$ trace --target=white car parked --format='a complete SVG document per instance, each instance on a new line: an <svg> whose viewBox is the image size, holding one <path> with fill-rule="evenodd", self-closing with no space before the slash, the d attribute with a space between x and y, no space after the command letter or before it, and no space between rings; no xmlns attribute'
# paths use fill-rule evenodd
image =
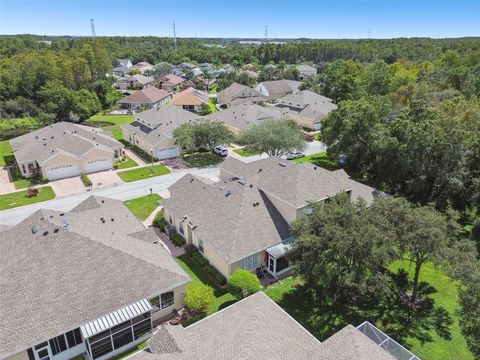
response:
<svg viewBox="0 0 480 360"><path fill-rule="evenodd" d="M292 160L303 157L306 155L303 152L299 151L290 151L292 152L288 152L286 156L287 160Z"/></svg>
<svg viewBox="0 0 480 360"><path fill-rule="evenodd" d="M223 145L218 145L220 146L217 146L213 149L214 153L218 155L223 157L228 155L228 151L227 147Z"/></svg>

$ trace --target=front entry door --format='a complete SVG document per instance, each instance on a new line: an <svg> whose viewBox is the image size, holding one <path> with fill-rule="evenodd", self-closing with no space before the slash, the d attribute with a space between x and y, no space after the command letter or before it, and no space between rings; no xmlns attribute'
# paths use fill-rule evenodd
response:
<svg viewBox="0 0 480 360"><path fill-rule="evenodd" d="M53 357L52 356L48 342L44 342L35 346L33 349L34 355L36 360L49 360Z"/></svg>

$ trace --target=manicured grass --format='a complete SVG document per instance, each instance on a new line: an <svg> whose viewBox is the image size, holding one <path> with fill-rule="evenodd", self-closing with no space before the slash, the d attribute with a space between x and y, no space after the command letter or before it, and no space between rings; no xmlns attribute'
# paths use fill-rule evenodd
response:
<svg viewBox="0 0 480 360"><path fill-rule="evenodd" d="M153 166L147 166L140 168L125 171L117 172L117 174L123 181L130 182L149 178L169 174L170 170L163 165L158 164Z"/></svg>
<svg viewBox="0 0 480 360"><path fill-rule="evenodd" d="M214 290L214 300L209 306L206 316L210 315L227 306L233 304L236 300L233 295L229 293L226 289L216 286L214 282L210 280L210 276L199 266L190 260L187 254L185 254L175 259L179 265L183 268L192 279L191 286L199 286L203 284L211 286ZM199 318L192 321L188 323L190 324L199 320Z"/></svg>
<svg viewBox="0 0 480 360"><path fill-rule="evenodd" d="M27 190L1 195L0 196L0 210L3 210L17 207L31 204L52 199L55 198L55 194L53 190L50 186L36 188L38 189L38 195L30 198L26 197L27 193Z"/></svg>
<svg viewBox="0 0 480 360"><path fill-rule="evenodd" d="M422 359L431 359L474 360L473 356L468 349L466 341L461 332L459 325L459 318L456 311L459 309L458 298L457 283L451 280L443 270L435 267L432 264L428 263L422 266L420 277L420 281L424 281L435 288L437 292L431 296L435 301L436 306L442 306L449 312L454 322L450 329L452 338L449 340L441 339L434 331L430 332L433 338L433 342L427 343L422 346L418 340L409 338L410 350ZM409 273L410 279L413 279L414 269L413 265L407 261L396 261L389 269L396 271L401 268L405 270Z"/></svg>
<svg viewBox="0 0 480 360"><path fill-rule="evenodd" d="M124 169L134 167L139 165L133 160L130 157L126 156L125 155L126 159L125 160L118 163L117 166L118 169Z"/></svg>
<svg viewBox="0 0 480 360"><path fill-rule="evenodd" d="M217 85L215 82L210 88L209 90L209 94L217 94Z"/></svg>
<svg viewBox="0 0 480 360"><path fill-rule="evenodd" d="M218 164L222 162L223 158L214 154L211 152L198 152L191 154L187 154L183 156L183 160L184 160L189 163L192 167L205 167Z"/></svg>
<svg viewBox="0 0 480 360"><path fill-rule="evenodd" d="M134 119L134 115L110 115L96 114L86 121L86 125L92 125L91 122L98 122L103 123L99 125L101 125L102 129L106 130L111 131L114 138L118 140L123 140L122 130L121 132L121 126L131 123Z"/></svg>
<svg viewBox="0 0 480 360"><path fill-rule="evenodd" d="M241 156L246 157L254 156L255 155L259 155L260 153L256 151L246 148L238 148L233 151Z"/></svg>
<svg viewBox="0 0 480 360"><path fill-rule="evenodd" d="M328 156L327 152L319 152L321 153L314 154L297 159L293 160L294 163L307 163L305 162L311 163L324 168L328 170L336 170L340 168L339 164L333 159Z"/></svg>
<svg viewBox="0 0 480 360"><path fill-rule="evenodd" d="M153 195L148 195L141 197L124 201L124 203L135 216L142 221L146 220L151 213L159 206L159 201L163 199L160 195L156 194L151 194Z"/></svg>
<svg viewBox="0 0 480 360"><path fill-rule="evenodd" d="M13 151L8 140L4 140L6 141L0 141L0 167L4 167L4 166L12 164L13 161L14 163Z"/></svg>
<svg viewBox="0 0 480 360"><path fill-rule="evenodd" d="M280 281L265 288L264 291L270 298L276 302L280 302L283 298L284 294L288 293L294 288L295 284L299 283L300 281L292 276L288 276Z"/></svg>
<svg viewBox="0 0 480 360"><path fill-rule="evenodd" d="M16 189L22 189L27 188L33 185L34 185L30 179L24 179L23 178L13 181L14 185Z"/></svg>

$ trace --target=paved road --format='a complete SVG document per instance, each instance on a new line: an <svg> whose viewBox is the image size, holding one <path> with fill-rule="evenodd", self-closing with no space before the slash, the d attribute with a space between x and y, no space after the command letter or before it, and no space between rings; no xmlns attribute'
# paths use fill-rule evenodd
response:
<svg viewBox="0 0 480 360"><path fill-rule="evenodd" d="M106 188L102 188L88 192L72 195L21 207L0 211L0 224L13 225L21 221L39 209L44 208L61 211L68 211L93 194L120 200L126 200L142 196L149 194L149 188L152 188L154 193L160 193L166 191L168 187L175 182L185 174L189 173L207 178L216 181L218 180L219 172L218 166L201 169L175 170L171 174L119 185ZM308 156L326 150L326 146L322 143L318 141L308 143L305 152ZM260 156L242 157L234 154L236 158L240 158L243 162L249 162L258 160L268 156L264 155Z"/></svg>
<svg viewBox="0 0 480 360"><path fill-rule="evenodd" d="M61 211L68 211L90 196L91 195L97 195L122 200L126 200L142 196L149 194L151 187L154 193L158 193L163 192L186 173L190 173L194 175L201 176L216 181L218 180L219 172L218 167L212 167L200 169L176 170L170 174L115 186L107 188L103 188L84 193L59 198L30 205L24 206L2 211L0 211L0 224L13 225L21 221L39 209L43 208Z"/></svg>

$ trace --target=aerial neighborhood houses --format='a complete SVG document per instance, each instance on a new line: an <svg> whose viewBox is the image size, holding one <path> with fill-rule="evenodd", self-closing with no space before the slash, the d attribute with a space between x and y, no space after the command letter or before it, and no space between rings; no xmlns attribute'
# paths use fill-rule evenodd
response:
<svg viewBox="0 0 480 360"><path fill-rule="evenodd" d="M173 310L183 307L183 297L190 278L163 247L152 242L158 240L152 229L146 228L120 201L98 197L90 197L68 212L39 210L14 227L0 228L0 248L1 294L0 358L12 360L67 360L82 354L88 359L108 359L144 341L150 337L157 321L169 316Z"/></svg>
<svg viewBox="0 0 480 360"><path fill-rule="evenodd" d="M172 133L174 129L184 123L197 123L198 115L188 111L184 110L180 107L172 105L165 105L165 106L154 108L135 114L135 121L122 127L123 138L133 145L136 146L154 158L161 160L179 156L181 149L176 143Z"/></svg>
<svg viewBox="0 0 480 360"><path fill-rule="evenodd" d="M289 270L289 263L285 256L293 240L293 236L289 233L289 224L303 214L309 214L312 210L311 203L323 202L341 192L347 192L354 201L361 197L370 204L376 198L384 195L376 190L353 180L342 170L332 172L308 163L297 164L274 157L248 163L229 157L220 166L220 182L213 184L205 184L202 180L191 175L187 175L169 188L171 197L162 201L165 220L176 228L177 232L186 238L187 243L195 245L199 250L219 272L227 278L238 268L254 271L264 270L276 278Z"/></svg>
<svg viewBox="0 0 480 360"><path fill-rule="evenodd" d="M65 360L78 357L89 360L107 360L148 341L148 350L137 352L132 359L248 359L252 358L309 359L363 359L384 360L417 358L367 321L356 327L348 325L323 342L319 341L265 294L258 292L186 327L169 322L184 306L187 287L192 279L175 260L166 242L155 230L145 227L121 201L91 195L69 211L38 210L14 226L0 226L0 360ZM288 254L295 242L290 226L298 217L312 215L314 204L324 204L339 193L347 193L352 201L362 199L369 205L386 194L352 179L343 169L330 171L310 163L296 163L273 156L248 163L228 156L218 167L218 182L188 173L171 182L161 203L162 209L158 218L166 224L164 232L175 233L192 249L198 249L198 257L227 280L236 270L242 269L272 281L288 275L291 269ZM119 101L119 105L134 115L134 121L121 127L123 139L157 161L180 156L182 150L172 134L180 125L211 121L221 122L235 134L270 119L276 120L293 119L299 126L318 131L325 116L337 108L332 100L308 90L299 90L301 81L277 80L261 82L254 88L234 82L217 94L215 111L203 116L198 113L212 104L211 94L193 87L197 81L212 84L204 71L221 74L235 70L231 66L215 67L206 63L198 66L185 62L171 68L171 74L152 77L155 67L144 62L133 65L128 59L121 59L114 71L117 87L124 90L139 89ZM59 122L11 140L13 154L22 175L53 180L112 169L125 155L124 144L114 139L111 133L95 128L73 123ZM191 73L196 80L186 80L185 73ZM141 74L128 75L131 69L138 70Z"/></svg>
<svg viewBox="0 0 480 360"><path fill-rule="evenodd" d="M10 140L14 156L22 176L27 177L38 177L53 180L111 169L115 163L122 159L124 145L110 136L112 135L100 129L66 122L59 122Z"/></svg>

